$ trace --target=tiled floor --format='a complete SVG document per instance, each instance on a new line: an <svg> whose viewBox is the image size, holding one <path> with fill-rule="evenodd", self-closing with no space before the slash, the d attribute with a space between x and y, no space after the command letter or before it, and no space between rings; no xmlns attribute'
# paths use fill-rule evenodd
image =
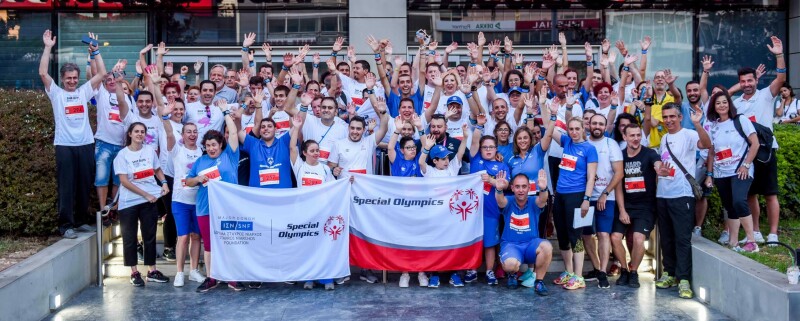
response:
<svg viewBox="0 0 800 321"><path fill-rule="evenodd" d="M640 275L642 287L638 289L613 286L609 289L598 289L595 282L588 283L586 289L571 291L563 290L553 285L549 286L551 296L541 298L530 289L509 290L503 285L468 284L463 288L454 288L447 285L447 278L443 278L443 286L437 289L419 288L416 284L416 277L412 274L411 288L398 288L396 281L400 275L390 275L390 284L369 284L356 280L337 287L335 291L325 291L318 285L312 290L304 290L301 283L290 285L281 283L267 284L260 289L236 293L223 285L205 294L194 293L199 284L188 280L184 288L174 288L171 283L163 284L148 283L144 288L132 288L127 279L115 278L106 279L104 288L89 287L46 320L53 320L342 320L604 320L730 320L726 316L695 300L685 300L677 297L677 288L655 291L651 274ZM548 274L547 285L552 284L553 275Z"/></svg>

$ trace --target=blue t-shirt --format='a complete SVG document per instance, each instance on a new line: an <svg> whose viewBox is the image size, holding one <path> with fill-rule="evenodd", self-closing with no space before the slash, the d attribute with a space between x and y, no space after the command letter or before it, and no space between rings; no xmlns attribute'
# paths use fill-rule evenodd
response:
<svg viewBox="0 0 800 321"><path fill-rule="evenodd" d="M396 156L395 161L391 163L391 176L404 177L423 177L418 163L419 157L418 153L413 160L406 160L399 152Z"/></svg>
<svg viewBox="0 0 800 321"><path fill-rule="evenodd" d="M559 164L560 172L556 190L559 193L574 193L585 192L587 179L587 163L598 163L598 156L595 148L587 141L575 144L571 138L564 133L561 137L561 146L563 146L563 153L560 165Z"/></svg>
<svg viewBox="0 0 800 321"><path fill-rule="evenodd" d="M695 129L695 127L691 119L691 113L690 113L692 109L690 104L687 98L687 100L682 101L681 108L681 112L683 116L683 118L681 122L681 126L686 129L696 130ZM702 120L701 119L701 124L704 122L705 118L704 116Z"/></svg>
<svg viewBox="0 0 800 321"><path fill-rule="evenodd" d="M228 145L222 153L216 158L212 158L206 154L197 159L191 169L187 174L187 178L192 178L201 175L206 175L211 180L219 180L234 184L238 184L238 174L239 148L234 153ZM196 208L197 216L209 216L208 191L207 186L200 185L197 194Z"/></svg>
<svg viewBox="0 0 800 321"><path fill-rule="evenodd" d="M249 154L250 160L250 175L249 186L253 187L270 188L292 188L292 174L289 145L290 139L290 135L284 135L274 140L272 146L267 146L263 140L249 135L246 135L242 149Z"/></svg>
<svg viewBox="0 0 800 321"><path fill-rule="evenodd" d="M484 160L482 157L479 151L470 161L470 173L474 173L486 170L488 175L494 178L499 171L504 171L507 180L510 180L510 172L507 165L505 163L494 160ZM500 212L494 194L496 190L494 186L484 181L484 186L483 190L484 194L484 217L495 218L499 218Z"/></svg>
<svg viewBox="0 0 800 321"><path fill-rule="evenodd" d="M514 155L507 163L511 171L511 178L521 173L524 174L530 179L537 180L539 170L543 168L544 164L545 151L542 148L540 144L536 144L532 150L528 151L526 155Z"/></svg>
<svg viewBox="0 0 800 321"><path fill-rule="evenodd" d="M498 146L497 152L503 156L503 161L507 163L512 158L513 154L513 144L509 143L505 145L500 145L499 142L497 148Z"/></svg>
<svg viewBox="0 0 800 321"><path fill-rule="evenodd" d="M502 211L502 215L504 219L504 228L501 240L507 242L528 242L536 238L539 238L538 229L539 216L541 211L536 204L536 197L530 196L528 197L526 206L523 208L519 208L514 196L506 196L507 201L507 205Z"/></svg>

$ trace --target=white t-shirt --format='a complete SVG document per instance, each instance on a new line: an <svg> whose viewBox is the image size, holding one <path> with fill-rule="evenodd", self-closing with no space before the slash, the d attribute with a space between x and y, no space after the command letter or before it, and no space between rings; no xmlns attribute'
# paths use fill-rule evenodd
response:
<svg viewBox="0 0 800 321"><path fill-rule="evenodd" d="M283 110L275 112L272 117L273 121L275 121L276 130L275 133L275 138L279 138L289 132L291 128L291 117L288 113ZM262 119L267 118L271 110L262 108Z"/></svg>
<svg viewBox="0 0 800 321"><path fill-rule="evenodd" d="M435 87L426 84L424 89L423 96L423 105L422 114L430 105L432 100L433 94L435 91ZM414 84L416 85L414 86L418 88L418 84Z"/></svg>
<svg viewBox="0 0 800 321"><path fill-rule="evenodd" d="M109 92L103 85L100 85L95 98L97 105L97 130L95 135L95 139L103 141L110 144L121 146L125 144L125 132L126 128L120 115L116 93ZM136 106L131 96L126 95L128 106Z"/></svg>
<svg viewBox="0 0 800 321"><path fill-rule="evenodd" d="M91 87L91 83L87 82L83 85L79 87L73 92L67 92L55 84L52 80L50 86L46 91L51 102L54 114L55 124L55 132L54 145L63 146L80 146L94 143L94 139L92 133L92 129L89 122L88 105L88 101L95 95L96 91Z"/></svg>
<svg viewBox="0 0 800 321"><path fill-rule="evenodd" d="M559 106L555 128L555 130L561 130L562 135L566 135L567 131L567 123L568 119L566 119L566 102L563 102L563 104ZM553 141L550 146L548 150L548 154L549 156L561 158L563 153L563 148L557 141ZM582 117L583 111L579 101L576 100L571 111L572 117ZM552 103L552 99L549 99L546 105Z"/></svg>
<svg viewBox="0 0 800 321"><path fill-rule="evenodd" d="M621 162L623 159L621 150L616 141L608 137L604 137L597 141L590 139L587 141L595 147L598 156L597 177L591 200L596 201L607 188L614 176L613 162ZM606 199L611 201L615 200L615 194L612 189Z"/></svg>
<svg viewBox="0 0 800 321"><path fill-rule="evenodd" d="M618 107L615 117L615 119L611 120L608 119L609 115L611 111L611 107L610 105L605 108L594 108L593 110L598 114L602 115L606 118L607 122L607 124L610 123L616 124L616 121L619 117L620 113L620 109Z"/></svg>
<svg viewBox="0 0 800 321"><path fill-rule="evenodd" d="M756 91L753 96L746 100L744 99L743 95L735 99L734 102L738 112L753 121L757 122L762 125L768 127L772 132L773 128L773 114L774 116L773 99L776 97L772 95L769 86ZM778 148L777 139L774 139L772 148Z"/></svg>
<svg viewBox="0 0 800 321"><path fill-rule="evenodd" d="M666 146L667 141L672 152L688 172L688 174L694 176L696 171L696 154L699 137L696 131L685 128L674 134L665 134L662 138L660 144L660 155L663 166L670 165L673 169L670 176L663 177L659 176L658 178L657 197L669 199L681 197L693 197L693 192L690 184L681 170L672 160Z"/></svg>
<svg viewBox="0 0 800 321"><path fill-rule="evenodd" d="M161 163L161 167L163 172L166 176L175 177L173 164L171 160L171 153L166 152L159 153ZM182 132L183 124L179 123L169 120L173 129L173 134L176 140L176 144L182 144ZM164 127L162 121L162 125L159 137L159 151L167 151L167 141L166 128Z"/></svg>
<svg viewBox="0 0 800 321"><path fill-rule="evenodd" d="M384 143L388 143L390 139L392 134L395 132L400 132L400 130L396 128L395 119L397 119L393 117L389 117L388 127L387 132L382 141ZM419 134L416 128L413 129L414 132L412 138L416 140L419 140ZM399 142L399 138L398 138L398 144Z"/></svg>
<svg viewBox="0 0 800 321"><path fill-rule="evenodd" d="M174 169L174 183L172 187L172 201L179 202L185 204L196 204L196 196L199 186L190 187L185 185L185 178L193 166L195 161L202 156L202 151L199 147L192 150L187 148L181 143L176 143L172 150L168 153L171 157L171 163Z"/></svg>
<svg viewBox="0 0 800 321"><path fill-rule="evenodd" d="M242 113L240 122L242 127L248 135L253 130L254 126L254 124L255 112L252 114L248 115L244 113Z"/></svg>
<svg viewBox="0 0 800 321"><path fill-rule="evenodd" d="M457 90L451 95L447 95L442 91L435 113L445 115L448 109L447 102L449 98L455 96L460 98L462 102L462 118L468 118L470 113L470 109L469 104L465 95L461 91Z"/></svg>
<svg viewBox="0 0 800 321"><path fill-rule="evenodd" d="M319 144L320 152L319 162L327 165L328 159L333 149L333 145L339 140L348 139L348 128L346 123L335 121L339 117L335 117L332 126L325 126L320 118L317 117L312 114L307 114L302 130L303 140L314 140Z"/></svg>
<svg viewBox="0 0 800 321"><path fill-rule="evenodd" d="M780 118L781 121L787 121L797 117L798 111L798 104L799 100L793 97L792 100L789 104L785 109L782 116ZM775 103L776 109L781 107L781 101L779 98Z"/></svg>
<svg viewBox="0 0 800 321"><path fill-rule="evenodd" d="M224 117L219 108L214 105L206 106L199 101L192 103L186 104L186 123L193 123L197 125L198 133L197 146L202 148L202 141L206 132L213 130L222 131L224 121Z"/></svg>
<svg viewBox="0 0 800 321"><path fill-rule="evenodd" d="M161 190L160 184L155 176L155 170L160 169L160 163L154 149L148 146L144 146L138 151L132 151L127 147L122 149L114 160L114 172L118 175L124 174L132 184L153 196L159 199ZM147 199L129 190L122 185L119 187L119 210L147 202Z"/></svg>
<svg viewBox="0 0 800 321"><path fill-rule="evenodd" d="M135 122L141 122L147 127L144 145L152 147L154 151L158 151L160 137L163 130L163 126L162 119L159 117L151 114L149 118L142 117L138 109L135 106L129 110L124 119L124 126L126 130Z"/></svg>
<svg viewBox="0 0 800 321"><path fill-rule="evenodd" d="M459 174L461 167L461 160L455 157L450 160L447 168L443 170L440 170L433 166L428 165L423 173L423 177L451 177L456 176Z"/></svg>
<svg viewBox="0 0 800 321"><path fill-rule="evenodd" d="M376 144L374 135L369 135L356 142L351 141L349 137L336 141L330 156L329 161L338 164L342 169L339 179L346 179L350 177L352 172L367 174L373 174L373 168Z"/></svg>
<svg viewBox="0 0 800 321"><path fill-rule="evenodd" d="M632 90L636 88L634 81L630 81L625 87L625 90L624 88L626 94L624 103L632 103L633 101L634 96L632 94L631 96ZM619 93L619 87L620 83L618 82L612 86L614 90L614 91ZM638 93L636 96L637 100L638 98Z"/></svg>
<svg viewBox="0 0 800 321"><path fill-rule="evenodd" d="M513 113L509 112L505 117L505 121L509 124L511 132L510 131L509 140L513 140L513 136L519 126L515 121ZM484 126L484 134L487 135L494 136L494 131L496 127L497 123L492 116L487 116L487 120ZM523 119L528 116L523 114L520 118L520 124Z"/></svg>
<svg viewBox="0 0 800 321"><path fill-rule="evenodd" d="M298 156L292 167L296 178L298 188L300 188L322 184L328 182L334 181L335 179L330 168L326 165L320 162L316 165L312 166L302 160L302 158Z"/></svg>
<svg viewBox="0 0 800 321"><path fill-rule="evenodd" d="M734 176L742 159L746 154L749 143L740 135L736 129L732 118L722 122L713 122L711 126L710 134L715 153L714 166L714 178L720 178ZM744 117L739 117L742 129L746 136L755 133L754 125ZM754 170L753 165L749 168L749 173L752 177Z"/></svg>
<svg viewBox="0 0 800 321"><path fill-rule="evenodd" d="M368 98L364 98L364 94L363 92L366 88L366 83L360 83L353 79L340 73L337 73L338 78L342 85L342 91L349 100L351 100L346 103L353 102L357 106L363 105L365 101L368 101ZM376 96L380 97L384 95L384 90L378 86L373 87Z"/></svg>

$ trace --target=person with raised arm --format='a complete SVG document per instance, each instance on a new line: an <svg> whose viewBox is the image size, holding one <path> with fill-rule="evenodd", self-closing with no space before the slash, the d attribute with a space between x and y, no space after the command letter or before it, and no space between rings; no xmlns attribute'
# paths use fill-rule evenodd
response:
<svg viewBox="0 0 800 321"><path fill-rule="evenodd" d="M157 74L156 68L146 68L144 80L146 87L151 90L140 91L136 100L136 111L131 110L128 104L121 84L124 80L122 74L117 74L117 79L116 94L119 105L120 115L126 128L136 121L145 124L147 131L145 138L144 144L153 148L158 155L159 138L163 129L161 118L168 119L170 115L163 115L164 105L160 91L156 90L152 80L157 78ZM157 113L152 110L154 105L157 105Z"/></svg>

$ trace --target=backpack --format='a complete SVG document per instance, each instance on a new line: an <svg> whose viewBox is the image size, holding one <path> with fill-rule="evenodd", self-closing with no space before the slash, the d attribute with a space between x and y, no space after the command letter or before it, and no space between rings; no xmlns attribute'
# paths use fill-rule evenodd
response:
<svg viewBox="0 0 800 321"><path fill-rule="evenodd" d="M759 147L755 159L756 160L762 163L768 163L773 157L772 149L774 138L772 131L767 127L748 119L752 124L758 139ZM748 139L743 130L739 119L742 114L738 114L734 119L734 125L738 133L747 141Z"/></svg>

